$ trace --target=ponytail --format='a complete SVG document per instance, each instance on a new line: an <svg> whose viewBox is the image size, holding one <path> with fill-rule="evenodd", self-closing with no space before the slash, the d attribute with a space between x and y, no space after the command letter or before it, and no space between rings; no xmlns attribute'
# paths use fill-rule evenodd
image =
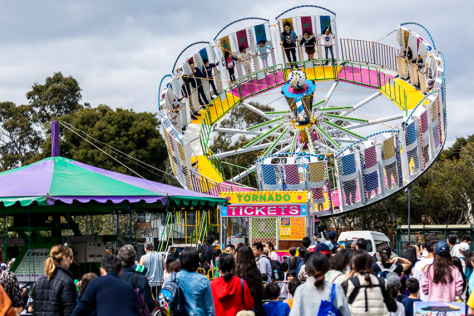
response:
<svg viewBox="0 0 474 316"><path fill-rule="evenodd" d="M48 280L49 281L53 275L56 269L56 266L60 264L63 259L64 256L72 256L71 252L73 252L67 246L61 245L57 245L53 247L52 247L50 251L49 257L45 262L45 266L44 270Z"/></svg>
<svg viewBox="0 0 474 316"><path fill-rule="evenodd" d="M364 279L367 283L368 288L372 288L373 286L372 279L371 281L370 275L370 271L368 270L366 270L364 275Z"/></svg>
<svg viewBox="0 0 474 316"><path fill-rule="evenodd" d="M391 249L389 245L385 244L382 244L378 249L382 264L385 265L390 258L391 253Z"/></svg>
<svg viewBox="0 0 474 316"><path fill-rule="evenodd" d="M227 253L223 253L219 258L218 264L219 272L224 274L224 280L226 283L230 281L233 277L232 272L235 266L235 262L233 256Z"/></svg>
<svg viewBox="0 0 474 316"><path fill-rule="evenodd" d="M232 273L228 272L227 271L224 275L224 280L225 282L229 282L232 278L233 277Z"/></svg>
<svg viewBox="0 0 474 316"><path fill-rule="evenodd" d="M290 267L292 268L296 268L296 258L293 256L291 256L290 261Z"/></svg>
<svg viewBox="0 0 474 316"><path fill-rule="evenodd" d="M324 283L325 279L324 277L324 273L320 272L321 271L316 271L313 276L315 279L314 286L320 290L322 291L324 288Z"/></svg>

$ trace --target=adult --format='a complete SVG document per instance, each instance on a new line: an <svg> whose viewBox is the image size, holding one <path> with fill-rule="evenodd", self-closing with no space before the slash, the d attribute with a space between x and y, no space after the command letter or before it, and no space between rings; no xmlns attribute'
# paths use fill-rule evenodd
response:
<svg viewBox="0 0 474 316"><path fill-rule="evenodd" d="M472 272L472 265L468 265L468 264L471 260L472 253L470 251L470 246L468 243L464 242L460 244L459 251L461 255L461 256L458 257L461 261L463 269L463 273L467 274L465 275L470 275Z"/></svg>
<svg viewBox="0 0 474 316"><path fill-rule="evenodd" d="M304 259L306 255L307 251L308 252L306 248L304 247L300 247L298 251L299 252L300 264L299 262L298 267L296 271L298 275L301 270L301 268L304 264Z"/></svg>
<svg viewBox="0 0 474 316"><path fill-rule="evenodd" d="M127 283L133 287L139 288L148 306L150 311L154 311L155 305L152 295L151 288L146 277L139 273L134 270L133 267L135 263L136 257L136 251L132 245L127 244L122 247L119 252L118 258L122 261L122 272L120 278Z"/></svg>
<svg viewBox="0 0 474 316"><path fill-rule="evenodd" d="M273 243L274 242L268 242L267 244L269 252L269 258L272 260L281 261L279 256L278 255L275 251L276 251L275 246Z"/></svg>
<svg viewBox="0 0 474 316"><path fill-rule="evenodd" d="M189 315L210 316L215 315L214 308L214 304L210 284L206 276L196 272L199 266L199 253L194 247L185 247L181 253L180 259L182 270L176 274L176 279L182 292L183 292L185 303L185 308Z"/></svg>
<svg viewBox="0 0 474 316"><path fill-rule="evenodd" d="M236 263L235 272L235 276L243 279L246 283L249 288L253 298L254 302L254 311L256 316L265 316L262 305L262 302L264 291L262 283L262 277L258 268L257 267L252 249L246 245L242 245L237 248Z"/></svg>
<svg viewBox="0 0 474 316"><path fill-rule="evenodd" d="M376 262L372 264L372 270L376 275L380 272L385 270L389 270L389 272L396 272L400 277L403 271L407 270L411 266L411 262L406 259L400 257L396 257L392 259L391 256L392 252L390 246L387 244L380 245L378 250L381 260L380 262Z"/></svg>
<svg viewBox="0 0 474 316"><path fill-rule="evenodd" d="M320 253L314 253L310 255L306 264L306 272L308 276L307 282L296 289L290 315L297 315L306 316L315 315L319 309L322 301L327 301L331 302L331 296L333 290L334 297L333 304L340 312L342 316L351 315L345 295L341 286L337 284L333 284L325 279L324 275L329 269L329 262L327 257Z"/></svg>
<svg viewBox="0 0 474 316"><path fill-rule="evenodd" d="M208 236L205 241L205 243L201 248L201 252L200 250L201 255L200 259L202 264L204 265L208 265L210 266L214 259L214 252L215 248L211 245L215 242L213 236Z"/></svg>
<svg viewBox="0 0 474 316"><path fill-rule="evenodd" d="M417 279L419 284L421 284L422 277L423 273L427 266L433 264L434 258L434 253L435 247L438 242L438 240L429 240L424 243L424 247L425 249L428 253L426 257L416 263L414 268L413 271L413 278ZM424 294L421 290L420 293L420 299L425 302L428 301L428 296Z"/></svg>
<svg viewBox="0 0 474 316"><path fill-rule="evenodd" d="M334 246L336 246L337 242L336 240L337 238L337 232L332 230L328 232L328 237L330 241L333 245Z"/></svg>
<svg viewBox="0 0 474 316"><path fill-rule="evenodd" d="M260 274L268 276L267 283L271 283L272 281L272 272L270 259L264 254L263 247L262 243L258 242L257 242L253 244L253 248L252 249L257 259L257 266L260 272Z"/></svg>
<svg viewBox="0 0 474 316"><path fill-rule="evenodd" d="M296 56L296 44L297 38L296 34L291 28L291 24L287 22L284 25L284 30L281 34L281 45L282 45L286 55L291 68L293 68L293 66L292 62L296 62L297 61Z"/></svg>
<svg viewBox="0 0 474 316"><path fill-rule="evenodd" d="M463 279L461 273L453 264L449 249L449 245L443 241L441 241L436 244L433 264L426 267L423 272L421 286L423 294L428 295L428 301L434 301L453 302L457 296L462 294L463 284Z"/></svg>
<svg viewBox="0 0 474 316"><path fill-rule="evenodd" d="M329 59L329 52L331 53L332 63L333 66L335 63L333 47L335 40L335 36L332 34L330 26L325 31L325 33L321 35L320 40L321 40L321 44L325 47L325 52L326 60L325 65L328 65Z"/></svg>
<svg viewBox="0 0 474 316"><path fill-rule="evenodd" d="M449 237L448 235L447 242L450 247L450 252L456 244L457 240L456 236L452 235L450 235ZM451 256L453 256L453 254L451 251Z"/></svg>
<svg viewBox="0 0 474 316"><path fill-rule="evenodd" d="M302 240L303 247L308 248L310 247L311 243L311 242L310 238L306 236L306 238L305 236Z"/></svg>
<svg viewBox="0 0 474 316"><path fill-rule="evenodd" d="M406 268L405 275L409 276L413 274L412 271L417 261L418 261L417 256L417 252L415 247L411 245L407 246L402 248L401 257L407 260L411 263L411 265L407 270Z"/></svg>
<svg viewBox="0 0 474 316"><path fill-rule="evenodd" d="M230 244L228 244L225 249L226 251L226 253L228 253L234 257L235 260L236 254L236 250L234 245Z"/></svg>
<svg viewBox="0 0 474 316"><path fill-rule="evenodd" d="M22 308L23 306L22 295L16 275L14 273L0 269L0 284L11 301L12 303L11 307L18 308ZM4 258L4 254L2 249L0 249L0 263L3 263Z"/></svg>
<svg viewBox="0 0 474 316"><path fill-rule="evenodd" d="M350 263L350 254L348 250L344 249L339 251L333 256L329 257L329 263L330 269L325 275L325 280L340 285L345 279L345 274L347 270Z"/></svg>
<svg viewBox="0 0 474 316"><path fill-rule="evenodd" d="M164 271L166 267L166 264L162 255L154 250L153 242L146 242L144 246L146 254L140 258L140 265L145 266L148 270L147 277L151 287L152 293L157 299L161 290L164 274Z"/></svg>
<svg viewBox="0 0 474 316"><path fill-rule="evenodd" d="M471 245L472 241L472 240L471 236L467 235L463 235L461 239L459 244L454 245L451 250L450 252L452 257L456 256L457 257L461 257L462 255L459 250L461 243L465 242Z"/></svg>
<svg viewBox="0 0 474 316"><path fill-rule="evenodd" d="M202 79L205 79L205 76L200 69L195 67L195 64L191 61L190 66L192 72L191 74L191 78L190 82L192 87L197 90L199 102L202 108L205 109L207 105L210 105L205 94L204 89L202 82Z"/></svg>
<svg viewBox="0 0 474 316"><path fill-rule="evenodd" d="M206 79L210 80L209 81L209 83L213 90L215 95L217 96L219 94L217 91L214 81L215 81L213 73L213 68L217 67L218 66L220 62L219 61L216 63L211 63L206 59L204 59L203 62L202 72L205 74L206 74Z"/></svg>
<svg viewBox="0 0 474 316"><path fill-rule="evenodd" d="M100 269L101 277L94 278L88 285L83 294L72 315L75 316L84 316L89 315L89 310L96 310L97 315L115 315L132 316L137 315L136 295L132 287L119 278L122 273L122 261L116 255L109 255L102 260ZM36 315L36 301L34 307Z"/></svg>
<svg viewBox="0 0 474 316"><path fill-rule="evenodd" d="M292 247L289 249L290 257L287 258L287 263L290 271L300 272L297 270L301 261L300 257L295 255L297 250L296 247Z"/></svg>
<svg viewBox="0 0 474 316"><path fill-rule="evenodd" d="M37 281L33 292L34 308L34 314L37 316L66 316L71 315L76 305L76 290L72 273L68 269L73 260L73 251L65 245L55 245L50 251L49 256L46 260L44 266L45 275L40 276Z"/></svg>
<svg viewBox="0 0 474 316"><path fill-rule="evenodd" d="M461 274L463 281L461 298L464 303L466 300L467 291L468 285L468 280L465 275L463 271L463 267L461 261L461 259L457 257L454 257L452 258L453 264L461 273Z"/></svg>
<svg viewBox="0 0 474 316"><path fill-rule="evenodd" d="M351 260L351 269L346 275L346 279L342 285L347 296L350 310L353 316L364 315L388 316L390 312L394 312L398 309L395 299L388 294L386 281L382 278L378 278L371 273L371 267L372 261L369 254L364 251L357 251L353 256Z"/></svg>
<svg viewBox="0 0 474 316"><path fill-rule="evenodd" d="M227 253L224 253L219 257L218 268L219 277L214 280L211 284L211 288L214 301L216 315L230 316L234 316L239 312L243 310L250 310L253 308L254 302L249 288L245 280L235 276L232 274L235 267L235 261L232 255Z"/></svg>

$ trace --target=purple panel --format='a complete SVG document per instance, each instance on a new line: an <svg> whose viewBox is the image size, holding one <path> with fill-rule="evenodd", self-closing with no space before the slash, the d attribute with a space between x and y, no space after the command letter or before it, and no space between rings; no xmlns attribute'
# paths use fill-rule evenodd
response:
<svg viewBox="0 0 474 316"><path fill-rule="evenodd" d="M428 121L428 112L426 111L424 112L423 112L420 118L421 122L421 132L422 134L426 132L427 131L429 126Z"/></svg>
<svg viewBox="0 0 474 316"><path fill-rule="evenodd" d="M3 185L0 188L0 197L15 197L38 196L46 196L48 193L50 188L54 166L54 160L46 160L18 170L17 171L9 172L2 176L0 174L0 180Z"/></svg>
<svg viewBox="0 0 474 316"><path fill-rule="evenodd" d="M59 140L59 122L57 121L53 121L51 127L51 131L52 151L52 157L56 157L60 155L60 150L59 152L60 147Z"/></svg>
<svg viewBox="0 0 474 316"><path fill-rule="evenodd" d="M60 201L67 204L71 204L75 201L82 203L88 203L94 201L100 203L112 202L113 204L117 204L126 201L130 203L137 203L142 201L148 204L155 203L159 201L164 205L167 203L168 197L164 196L160 197L146 196L132 196L128 197L108 196L86 196L88 197L80 196L76 197L70 196L56 196L54 197L48 197L48 205L54 205L56 201Z"/></svg>
<svg viewBox="0 0 474 316"><path fill-rule="evenodd" d="M158 194L173 196L205 197L209 199L209 195L203 194L164 184L131 176L118 173L95 167L82 163L75 161L71 161L75 165L90 171L98 173L119 181L145 189Z"/></svg>

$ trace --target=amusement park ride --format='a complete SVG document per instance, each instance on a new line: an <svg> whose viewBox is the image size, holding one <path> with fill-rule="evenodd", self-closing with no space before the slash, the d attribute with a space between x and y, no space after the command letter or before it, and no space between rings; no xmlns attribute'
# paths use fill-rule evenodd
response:
<svg viewBox="0 0 474 316"><path fill-rule="evenodd" d="M159 89L159 105L162 134L165 138L174 175L185 189L228 198L229 206L220 206L220 244L242 242L271 241L281 250L301 243L301 238L312 233L317 219L357 210L386 198L407 187L430 167L442 150L447 132L444 55L437 49L429 32L417 23L402 23L384 37L393 36L393 46L369 41L338 38L335 13L319 6L306 5L290 9L277 16L275 24L264 18L245 18L228 24L209 42L196 42L185 48L177 58L171 73L162 79ZM298 44L294 46L297 61L290 61L280 40L281 33L288 24L300 42L306 31L316 36L313 59L308 59L308 51ZM223 128L220 124L237 107L245 107L263 119L264 123L242 129ZM253 137L243 148L227 152L212 152L211 145L220 132ZM330 102L339 85L345 84L372 92L368 97L343 106ZM288 106L282 111L264 112L248 103L253 98L272 94L285 99ZM377 102L386 97L396 115L373 119L358 115L363 108ZM256 151L260 155L252 166L239 166L237 175L230 176L224 171L230 166L224 159ZM326 55L330 50L323 45L325 32L335 38L330 45L335 57ZM409 25L417 25L427 32L429 41L410 29ZM318 88L322 83L331 85L322 97ZM379 129L365 136L360 132L368 127ZM232 78L228 66L234 66L236 79ZM256 22L240 30L238 24ZM194 54L188 54L188 49L200 47ZM295 9L301 11L301 16L291 16ZM203 108L201 99L212 101ZM254 186L244 180L255 178ZM226 34L232 27L238 30ZM210 66L212 73L205 73Z"/></svg>

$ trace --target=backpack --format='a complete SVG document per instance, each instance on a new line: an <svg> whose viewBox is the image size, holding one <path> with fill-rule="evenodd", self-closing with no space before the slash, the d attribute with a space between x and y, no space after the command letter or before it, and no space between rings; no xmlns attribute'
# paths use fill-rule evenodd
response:
<svg viewBox="0 0 474 316"><path fill-rule="evenodd" d="M136 296L137 302L137 315L140 316L151 316L151 313L144 297L143 294L138 286L137 287L138 281L138 272L135 272L133 278L133 282L132 286L134 290Z"/></svg>
<svg viewBox="0 0 474 316"><path fill-rule="evenodd" d="M277 260L270 260L271 267L272 271L272 278L278 281L282 281L283 279L283 272L281 269L281 263Z"/></svg>
<svg viewBox="0 0 474 316"><path fill-rule="evenodd" d="M185 316L189 314L185 308L185 300L184 295L179 285L179 280L176 279L176 273L172 273L169 277L169 279L163 287L161 291L170 308L174 315L183 315Z"/></svg>
<svg viewBox="0 0 474 316"><path fill-rule="evenodd" d="M321 302L319 310L317 316L327 316L325 315L332 316L341 316L339 309L334 306L335 292L336 284L332 284L331 295L330 297L330 301L321 300Z"/></svg>
<svg viewBox="0 0 474 316"><path fill-rule="evenodd" d="M378 285L373 285L373 287L380 287L385 304L389 312L397 312L397 306L395 301L385 289L385 278L377 277L378 281ZM361 287L367 288L367 286L361 286L360 283L359 278L356 276L349 279L349 281L353 283L354 287L353 291L350 294L347 300L348 304L352 305L359 293ZM367 296L365 293L365 299L366 313L368 310L368 303Z"/></svg>
<svg viewBox="0 0 474 316"><path fill-rule="evenodd" d="M391 267L387 269L388 268L385 268L381 262L377 262L377 264L379 267L381 271L377 273L377 277L381 278L386 279L387 275L390 273L395 271L397 267L397 266L394 262Z"/></svg>

